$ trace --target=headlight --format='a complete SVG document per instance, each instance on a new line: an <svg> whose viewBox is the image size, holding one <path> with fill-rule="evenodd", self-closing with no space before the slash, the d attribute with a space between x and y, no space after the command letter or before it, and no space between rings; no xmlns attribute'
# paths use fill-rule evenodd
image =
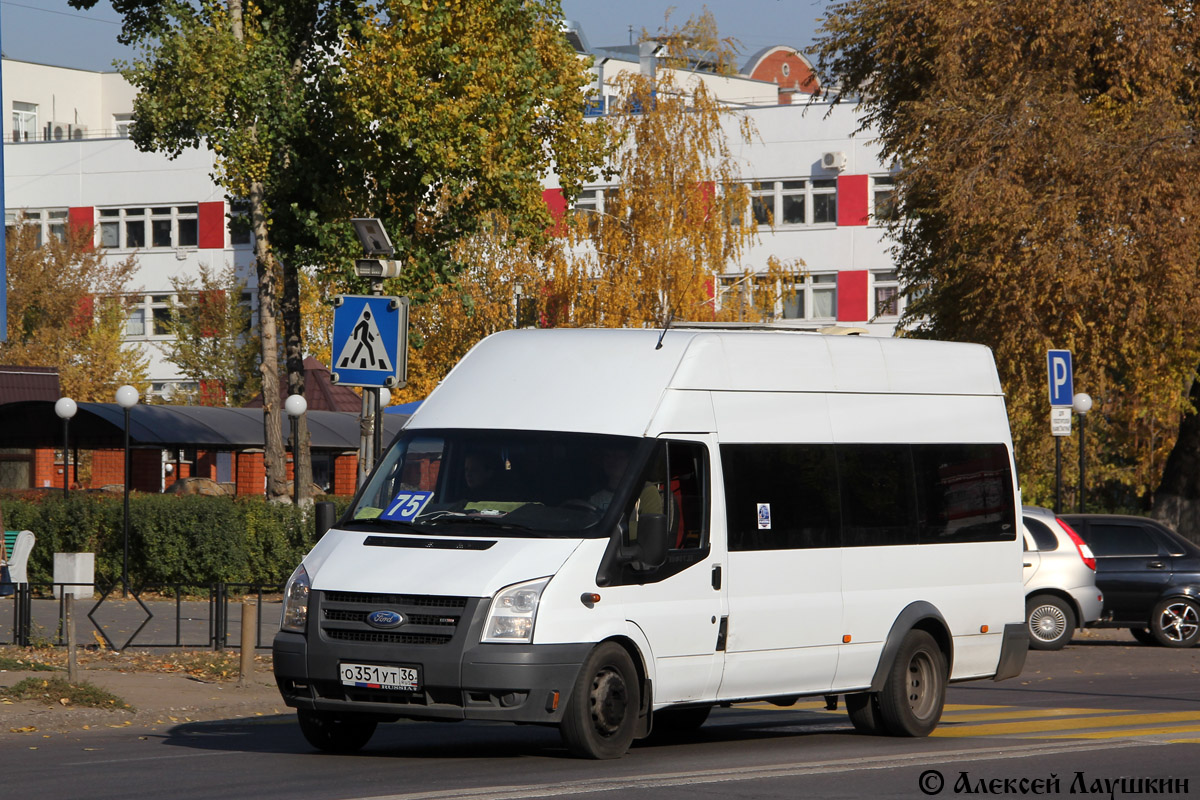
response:
<svg viewBox="0 0 1200 800"><path fill-rule="evenodd" d="M482 637L482 642L525 643L531 642L540 596L551 578L545 578L513 585L502 590L493 599Z"/></svg>
<svg viewBox="0 0 1200 800"><path fill-rule="evenodd" d="M280 629L294 632L305 633L306 629L311 582L308 574L302 564L294 570L285 587L283 608Z"/></svg>

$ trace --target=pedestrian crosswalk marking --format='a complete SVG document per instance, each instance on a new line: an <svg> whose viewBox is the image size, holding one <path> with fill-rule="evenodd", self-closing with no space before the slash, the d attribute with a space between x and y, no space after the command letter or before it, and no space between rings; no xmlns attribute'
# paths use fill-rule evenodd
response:
<svg viewBox="0 0 1200 800"><path fill-rule="evenodd" d="M942 738L966 738L999 737L1026 739L1101 740L1141 737L1165 737L1174 734L1200 734L1200 712L1187 711L1179 712L1168 711L1150 713L1119 709L1064 707L1035 708L1011 706L946 704L939 727L930 736ZM735 710L772 711L801 711L818 714L822 717L839 716L850 726L843 704L835 711L826 710L824 700L801 702L785 707L764 703L735 704ZM1156 741L1170 743L1200 743L1200 736L1193 738L1160 738Z"/></svg>
<svg viewBox="0 0 1200 800"><path fill-rule="evenodd" d="M1195 725L1166 727L1132 728L1122 728L1114 730L1100 731L1092 731L1039 735L1028 737L1038 739L1106 739L1136 736L1154 736L1177 733L1200 733L1200 724ZM1200 740L1174 740L1180 742L1196 742Z"/></svg>
<svg viewBox="0 0 1200 800"><path fill-rule="evenodd" d="M1200 712L1166 712L1156 714L1120 713L1109 716L1075 718L1043 719L1035 721L1028 721L957 726L940 727L930 735L945 738L1034 733L1100 728L1112 728L1145 724L1192 721L1200 721Z"/></svg>
<svg viewBox="0 0 1200 800"><path fill-rule="evenodd" d="M1111 709L1059 708L1031 709L1017 710L1011 708L1001 711L989 711L978 713L956 712L946 711L941 718L941 724L971 722L985 722L1031 718L1064 717L1111 713Z"/></svg>

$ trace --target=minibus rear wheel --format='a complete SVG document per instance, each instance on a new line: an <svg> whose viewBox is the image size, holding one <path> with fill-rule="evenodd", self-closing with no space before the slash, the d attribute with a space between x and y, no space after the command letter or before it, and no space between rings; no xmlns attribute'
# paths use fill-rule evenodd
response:
<svg viewBox="0 0 1200 800"><path fill-rule="evenodd" d="M637 673L627 650L613 642L603 642L593 650L583 665L577 678L560 727L561 735L569 751L576 756L595 759L618 759L630 748L638 718L640 691Z"/></svg>
<svg viewBox="0 0 1200 800"><path fill-rule="evenodd" d="M886 733L895 736L922 737L932 732L939 722L944 704L947 679L946 658L932 636L924 630L912 630L906 636L890 669L879 697L880 712Z"/></svg>
<svg viewBox="0 0 1200 800"><path fill-rule="evenodd" d="M303 735L312 746L322 751L339 754L348 754L356 752L366 745L372 736L377 726L377 720L368 717L307 710L298 710L298 720Z"/></svg>

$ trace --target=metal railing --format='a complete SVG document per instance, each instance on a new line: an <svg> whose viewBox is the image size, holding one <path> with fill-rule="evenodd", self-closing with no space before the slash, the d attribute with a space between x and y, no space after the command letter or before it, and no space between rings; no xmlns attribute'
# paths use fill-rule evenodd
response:
<svg viewBox="0 0 1200 800"><path fill-rule="evenodd" d="M241 616L230 608L231 604L240 609L243 597L251 597L258 609L254 641L256 649L269 647L281 615L270 607L277 604L281 607L283 586L274 584L218 583L205 586L170 584L142 586L137 591L121 592L119 581L101 594L86 614L93 627L92 636L98 645L117 651L132 647L148 648L241 649ZM65 647L65 596L72 588L85 587L90 591L93 584L62 583L40 584L16 584L11 628L6 632L0 622L0 641L27 647L34 643ZM76 609L85 607L77 600Z"/></svg>

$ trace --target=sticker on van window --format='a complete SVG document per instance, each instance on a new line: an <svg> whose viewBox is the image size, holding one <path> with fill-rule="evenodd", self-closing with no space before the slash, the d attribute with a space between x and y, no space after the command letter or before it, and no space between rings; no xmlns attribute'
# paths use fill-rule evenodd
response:
<svg viewBox="0 0 1200 800"><path fill-rule="evenodd" d="M757 506L757 513L758 529L762 530L767 529L771 529L771 512L769 503L759 503Z"/></svg>
<svg viewBox="0 0 1200 800"><path fill-rule="evenodd" d="M379 515L380 519L403 521L411 521L416 517L431 498L434 493L427 491L400 491L383 513Z"/></svg>

